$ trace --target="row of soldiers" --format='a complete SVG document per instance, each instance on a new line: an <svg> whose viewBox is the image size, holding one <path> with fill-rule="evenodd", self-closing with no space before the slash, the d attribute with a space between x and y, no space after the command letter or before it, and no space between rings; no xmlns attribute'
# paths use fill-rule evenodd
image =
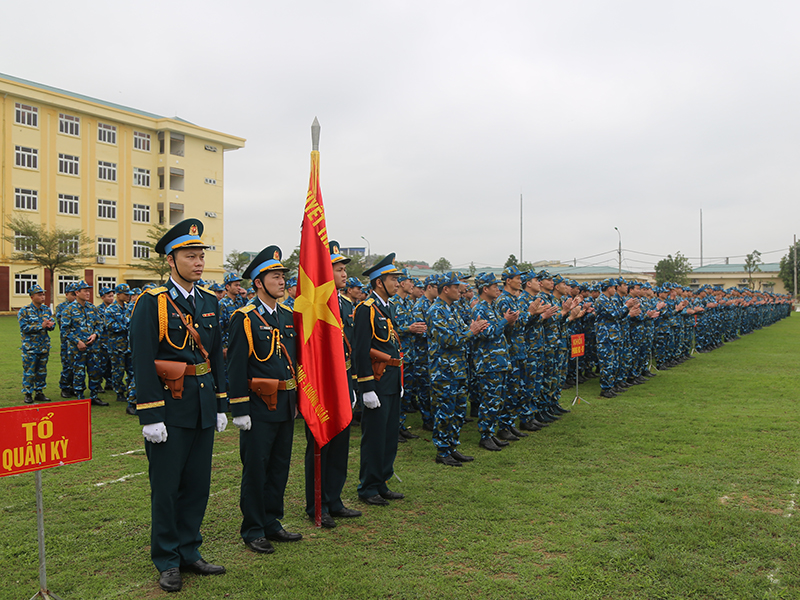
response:
<svg viewBox="0 0 800 600"><path fill-rule="evenodd" d="M737 288L725 290L718 286L704 286L696 290L669 283L658 286L619 277L593 283L579 283L548 271L522 272L515 265L504 270L501 280L489 272L475 275L473 289L462 272L428 276L423 282L402 272L399 292L392 299L396 315L396 326L404 355L405 378L404 411L420 410L424 428L432 431L438 462L455 467L472 459L458 451L458 436L466 417L467 399L472 399L471 417L477 415L482 447L495 452L531 431L538 431L569 411L559 404L561 389L600 376L601 395L610 399L634 385L645 383L655 370L668 369L690 358L693 350L703 354L790 314L792 303L788 296ZM575 334L584 336L585 354L583 361L570 360L570 340ZM416 437L405 430L403 413L400 418L400 436Z"/></svg>

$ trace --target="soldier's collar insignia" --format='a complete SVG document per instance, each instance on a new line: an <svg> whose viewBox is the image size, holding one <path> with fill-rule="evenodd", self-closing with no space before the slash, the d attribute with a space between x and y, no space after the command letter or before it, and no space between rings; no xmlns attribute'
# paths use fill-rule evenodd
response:
<svg viewBox="0 0 800 600"><path fill-rule="evenodd" d="M261 315L265 314L265 310L263 306L263 305L258 307L258 311Z"/></svg>
<svg viewBox="0 0 800 600"><path fill-rule="evenodd" d="M170 294L173 299L176 299L178 295L177 289L173 288L170 290Z"/></svg>

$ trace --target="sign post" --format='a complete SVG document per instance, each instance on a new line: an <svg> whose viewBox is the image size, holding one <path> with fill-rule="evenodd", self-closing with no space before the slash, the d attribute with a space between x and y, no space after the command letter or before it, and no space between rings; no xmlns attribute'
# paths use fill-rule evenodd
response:
<svg viewBox="0 0 800 600"><path fill-rule="evenodd" d="M34 471L36 484L37 527L39 551L39 570L40 590L30 599L61 600L47 589L41 469L90 460L92 456L91 439L91 412L89 399L0 409L0 477Z"/></svg>
<svg viewBox="0 0 800 600"><path fill-rule="evenodd" d="M589 402L581 398L579 394L579 381L580 377L579 358L585 354L585 334L576 334L570 336L571 346L571 358L574 358L576 362L576 397L572 400L572 406L582 401L590 404Z"/></svg>

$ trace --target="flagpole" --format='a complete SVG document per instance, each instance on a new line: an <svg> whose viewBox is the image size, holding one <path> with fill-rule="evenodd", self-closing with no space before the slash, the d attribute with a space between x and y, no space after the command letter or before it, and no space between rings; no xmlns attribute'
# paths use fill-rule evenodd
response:
<svg viewBox="0 0 800 600"><path fill-rule="evenodd" d="M315 505L315 510L314 514L316 527L321 528L321 510L322 506L321 491L321 448L315 437L314 442L314 483ZM311 126L312 146L312 151L319 151L320 125L316 116Z"/></svg>

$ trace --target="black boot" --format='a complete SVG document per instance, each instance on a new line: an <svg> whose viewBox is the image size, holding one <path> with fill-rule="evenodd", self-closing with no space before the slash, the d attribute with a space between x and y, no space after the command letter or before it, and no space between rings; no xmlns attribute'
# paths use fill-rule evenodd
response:
<svg viewBox="0 0 800 600"><path fill-rule="evenodd" d="M50 398L46 397L43 393L42 391L38 391L35 395L35 399L34 397L35 402L51 402Z"/></svg>
<svg viewBox="0 0 800 600"><path fill-rule="evenodd" d="M33 404L34 402L32 395L29 393L25 395L24 403L26 404Z"/></svg>

